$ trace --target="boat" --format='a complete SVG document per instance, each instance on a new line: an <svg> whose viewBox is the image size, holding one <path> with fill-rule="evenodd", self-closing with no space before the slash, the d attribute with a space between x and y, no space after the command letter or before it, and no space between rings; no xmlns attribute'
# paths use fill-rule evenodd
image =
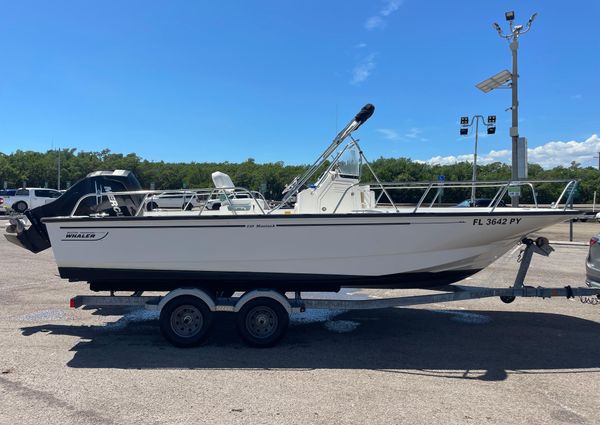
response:
<svg viewBox="0 0 600 425"><path fill-rule="evenodd" d="M224 293L264 288L286 291L338 291L342 287L377 288L433 288L455 283L487 267L530 233L576 216L579 212L570 208L577 181L556 181L565 187L551 208L538 205L533 181L511 182L438 182L384 183L378 179L353 134L374 113L374 107L368 103L334 139L327 148L308 169L289 184L279 205L271 208L246 189L221 184L206 190L208 200L220 195L222 203L217 210L204 208L174 211L148 211L147 202L157 195L157 191L143 191L133 173L121 170L91 173L53 203L24 213L31 225L17 219L12 220L6 235L9 240L36 253L51 246L61 277L74 282L88 282L93 291L170 291L177 288L198 288ZM488 207L438 207L441 191L469 189L473 186L479 190L496 191ZM503 197L516 188L531 188L533 205L525 207L502 207ZM400 205L398 193L419 191L418 201L411 205ZM376 178L372 183L361 183L361 169L367 169ZM252 208L235 207L240 200ZM315 183L310 183L317 172L321 173Z"/></svg>

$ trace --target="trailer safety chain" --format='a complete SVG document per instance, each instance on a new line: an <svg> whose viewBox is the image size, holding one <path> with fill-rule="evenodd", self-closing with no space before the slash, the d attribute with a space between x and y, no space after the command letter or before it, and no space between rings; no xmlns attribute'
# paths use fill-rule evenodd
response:
<svg viewBox="0 0 600 425"><path fill-rule="evenodd" d="M525 247L524 249L521 249L519 253L516 261L517 263L521 263L523 255L525 251Z"/></svg>
<svg viewBox="0 0 600 425"><path fill-rule="evenodd" d="M517 258L517 263L519 263L522 261L524 253L528 247L534 243L533 239L527 238L523 238L519 243L519 245L524 245L524 246L520 251Z"/></svg>
<svg viewBox="0 0 600 425"><path fill-rule="evenodd" d="M580 302L584 304L596 305L600 305L600 295L595 296L597 297L587 296L580 296Z"/></svg>

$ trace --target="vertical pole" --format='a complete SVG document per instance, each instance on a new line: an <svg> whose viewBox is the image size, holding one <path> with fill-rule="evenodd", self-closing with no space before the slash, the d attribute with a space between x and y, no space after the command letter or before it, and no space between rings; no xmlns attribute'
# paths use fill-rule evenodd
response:
<svg viewBox="0 0 600 425"><path fill-rule="evenodd" d="M475 137L474 158L473 162L472 185L472 191L471 195L472 207L477 206L475 205L476 191L475 185L476 179L477 160L478 138L478 128L479 116L475 116L475 130L476 128Z"/></svg>
<svg viewBox="0 0 600 425"><path fill-rule="evenodd" d="M518 66L517 62L518 42L518 38L515 36L510 44L510 48L512 52L512 76L511 80L512 96L512 126L510 132L512 139L512 174L511 179L514 181L519 180L518 173L518 136L519 138L518 129ZM512 201L511 203L512 207L518 207L519 203L519 196L517 195L512 197Z"/></svg>
<svg viewBox="0 0 600 425"><path fill-rule="evenodd" d="M569 220L569 241L572 242L573 240L573 219Z"/></svg>
<svg viewBox="0 0 600 425"><path fill-rule="evenodd" d="M595 212L596 196L597 192L595 191L594 190L593 197L593 205L592 212Z"/></svg>
<svg viewBox="0 0 600 425"><path fill-rule="evenodd" d="M57 189L60 190L61 188L61 176L60 157L60 149L58 149L58 162L57 181Z"/></svg>

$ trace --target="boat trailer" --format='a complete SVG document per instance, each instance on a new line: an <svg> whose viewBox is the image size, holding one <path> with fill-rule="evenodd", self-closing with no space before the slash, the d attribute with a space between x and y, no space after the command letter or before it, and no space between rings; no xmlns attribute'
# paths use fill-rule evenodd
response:
<svg viewBox="0 0 600 425"><path fill-rule="evenodd" d="M521 242L523 246L518 258L519 268L513 285L508 288L497 288L455 285L431 288L438 293L390 298L349 300L345 299L305 299L297 291L292 299L277 290L270 288L252 290L239 297L222 297L198 288L180 288L172 291L163 296L145 296L139 291L130 296L116 296L82 295L73 297L70 301L70 308L93 308L121 306L126 307L142 307L160 312L160 329L164 337L176 347L189 347L200 345L209 334L214 312L236 312L238 332L244 341L251 346L266 347L274 345L286 332L289 322L289 314L293 312L304 312L308 309L364 310L409 306L486 298L498 297L505 303L511 303L518 297L541 298L565 297L569 299L579 297L583 303L600 305L600 288L564 287L553 288L525 286L525 278L534 254L549 256L553 249L545 237L534 239L525 238Z"/></svg>

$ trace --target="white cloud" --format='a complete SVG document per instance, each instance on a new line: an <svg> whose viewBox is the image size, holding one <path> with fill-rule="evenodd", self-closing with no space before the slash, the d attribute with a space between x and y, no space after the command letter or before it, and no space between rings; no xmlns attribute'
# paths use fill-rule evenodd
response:
<svg viewBox="0 0 600 425"><path fill-rule="evenodd" d="M388 16L397 10L398 10L402 3L402 0L387 0L385 7L379 13L383 16Z"/></svg>
<svg viewBox="0 0 600 425"><path fill-rule="evenodd" d="M380 10L375 15L368 17L364 24L365 29L370 31L379 28L384 28L386 25L386 19L392 14L399 9L403 1L404 0L383 0L383 4ZM368 79L375 67L374 57L376 55L372 53L359 62L352 70L352 78L350 84L357 85ZM366 43L362 42L353 46L358 49L362 49L367 47Z"/></svg>
<svg viewBox="0 0 600 425"><path fill-rule="evenodd" d="M364 25L367 30L372 30L377 28L381 28L385 26L385 21L379 16L373 16L371 17L370 17L366 20Z"/></svg>
<svg viewBox="0 0 600 425"><path fill-rule="evenodd" d="M431 164L448 165L460 162L473 162L473 154L461 154L463 155L439 156L433 157L426 161L417 161ZM485 165L494 162L507 162L511 155L510 150L501 150L497 151L493 150L486 154L478 153L478 164Z"/></svg>
<svg viewBox="0 0 600 425"><path fill-rule="evenodd" d="M392 129L380 128L382 129L376 129L376 131L383 135L384 138L390 140L398 140L400 136L399 136L398 132Z"/></svg>
<svg viewBox="0 0 600 425"><path fill-rule="evenodd" d="M593 157L597 155L600 150L600 138L596 133L583 142L570 141L566 142L557 141L547 143L544 145L528 150L529 162L537 163L546 168L550 168L560 165L566 166L570 165L571 161L575 161L583 164L591 165L593 161Z"/></svg>
<svg viewBox="0 0 600 425"><path fill-rule="evenodd" d="M417 139L422 132L422 130L421 129L414 127L410 129L409 130L405 135L404 133L404 137L412 139Z"/></svg>
<svg viewBox="0 0 600 425"><path fill-rule="evenodd" d="M394 129L384 128L376 129L377 132L381 134L384 138L388 140L399 141L413 141L417 140L422 141L428 141L428 139L421 137L423 130L416 127L412 127L406 132L402 134Z"/></svg>
<svg viewBox="0 0 600 425"><path fill-rule="evenodd" d="M365 21L364 27L368 30L373 30L379 28L384 28L386 24L385 18L389 16L393 13L398 10L401 5L403 0L384 0L384 5L377 14L370 17Z"/></svg>
<svg viewBox="0 0 600 425"><path fill-rule="evenodd" d="M365 81L370 76L376 65L374 59L376 54L368 54L360 63L356 65L352 71L352 78L350 84L357 85Z"/></svg>
<svg viewBox="0 0 600 425"><path fill-rule="evenodd" d="M528 162L538 164L545 168L552 168L558 166L570 166L571 162L575 161L585 166L592 165L597 165L594 158L600 151L600 137L596 134L594 134L583 142L571 141L566 142L560 141L553 141L537 147L528 149ZM493 150L487 153L482 154L478 154L478 164L488 164L494 162L502 162L509 163L511 159L511 150L506 149L502 150ZM471 162L473 159L473 154L465 154L454 156L437 156L421 162L444 165L465 161Z"/></svg>

